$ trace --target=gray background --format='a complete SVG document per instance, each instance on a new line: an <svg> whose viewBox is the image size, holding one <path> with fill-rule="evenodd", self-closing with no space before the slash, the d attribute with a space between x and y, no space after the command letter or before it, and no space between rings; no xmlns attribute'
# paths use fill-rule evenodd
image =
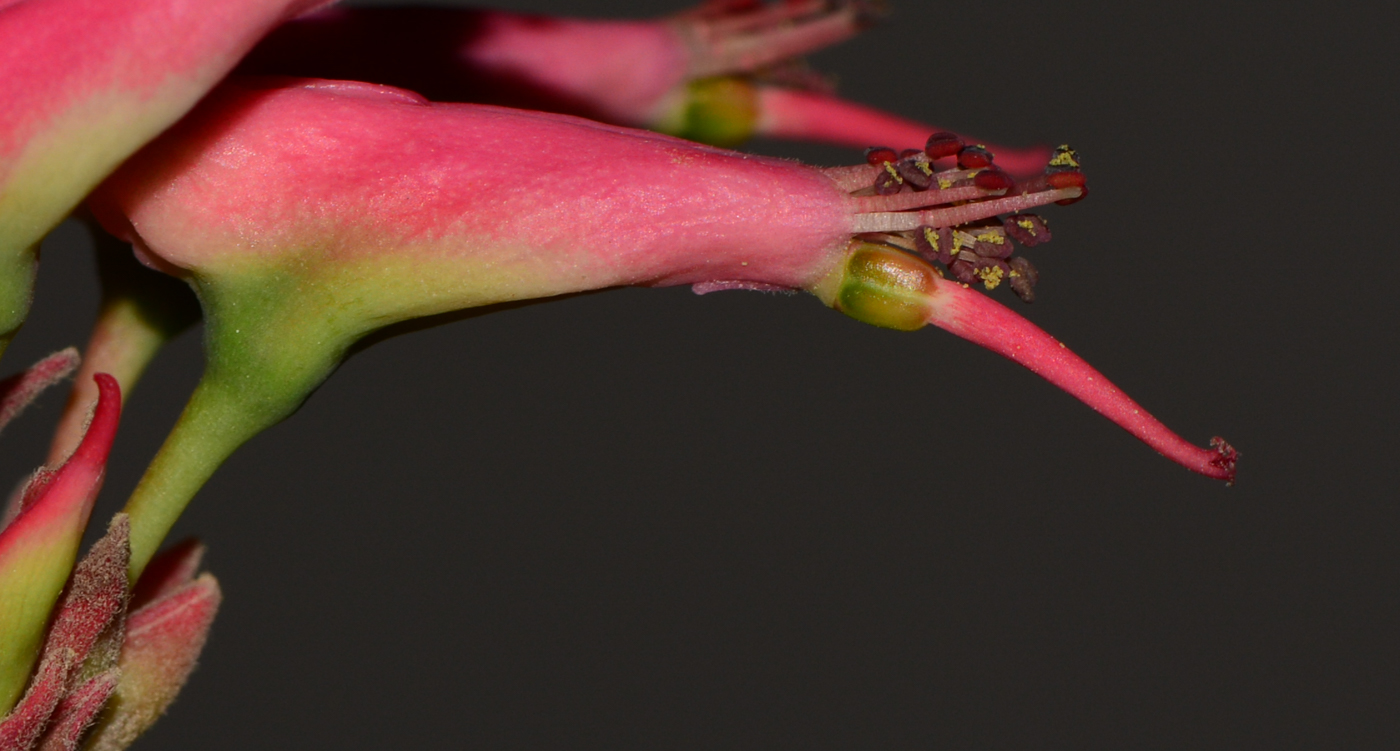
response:
<svg viewBox="0 0 1400 751"><path fill-rule="evenodd" d="M1223 434L1245 454L1233 489L1184 472L1024 370L934 329L905 335L860 325L803 298L626 289L511 310L384 342L352 359L295 417L246 446L210 483L176 530L205 537L227 598L200 670L171 713L138 748L357 748L1317 748L1400 743L1395 395L1395 277L1394 25L1335 4L922 3L904 0L877 30L814 59L854 98L1008 144L1069 140L1082 152L1094 195L1053 215L1056 242L1033 253L1043 278L1031 315L1192 441ZM66 225L46 244L35 316L7 357L8 370L85 337L96 297L83 231ZM190 333L165 354L131 400L98 515L116 510L168 429L199 372L198 335ZM52 395L3 436L2 476L17 479L36 465L63 398ZM682 4L536 1L502 6L592 16L656 16ZM757 144L755 150L830 164L857 161L856 151Z"/></svg>

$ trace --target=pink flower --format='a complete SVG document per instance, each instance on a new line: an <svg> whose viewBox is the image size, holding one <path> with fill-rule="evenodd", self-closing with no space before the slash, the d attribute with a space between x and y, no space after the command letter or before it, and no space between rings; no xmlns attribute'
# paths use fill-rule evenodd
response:
<svg viewBox="0 0 1400 751"><path fill-rule="evenodd" d="M411 92L357 82L254 80L227 83L186 120L134 158L95 194L90 207L111 231L132 241L145 263L187 278L200 293L207 319L208 370L178 427L131 499L133 570L137 572L200 485L240 443L294 411L361 336L393 322L471 307L623 285L809 290L829 305L876 325L907 329L933 323L1024 363L1188 468L1229 481L1234 475L1234 452L1227 446L1199 450L1173 434L1056 341L991 299L948 280L910 251L922 250L954 273L993 288L1004 278L1025 295L1034 281L1034 268L1012 256L1010 237L1030 237L1044 223L1023 212L1044 204L1074 202L1086 193L1072 150L1061 150L1046 174L1019 183L995 168L980 150L938 133L924 154L871 156L871 164L825 171L564 116L471 105L431 104ZM961 246L932 247L945 234Z"/></svg>
<svg viewBox="0 0 1400 751"><path fill-rule="evenodd" d="M466 101L572 114L617 124L648 128L715 145L733 146L753 135L826 142L858 148L880 143L903 147L921 146L932 127L832 96L825 80L793 63L799 56L849 38L874 20L873 2L833 1L771 3L712 1L672 17L646 21L602 21L551 17L494 10L449 8L335 8L312 14L277 28L240 66L240 72L368 81L407 88L436 101ZM1049 153L1043 148L1020 150L995 147L1003 167L1018 175L1039 172Z"/></svg>
<svg viewBox="0 0 1400 751"><path fill-rule="evenodd" d="M119 163L183 114L273 25L322 3L317 0L123 0L0 0L0 137L0 352L27 316L37 244Z"/></svg>

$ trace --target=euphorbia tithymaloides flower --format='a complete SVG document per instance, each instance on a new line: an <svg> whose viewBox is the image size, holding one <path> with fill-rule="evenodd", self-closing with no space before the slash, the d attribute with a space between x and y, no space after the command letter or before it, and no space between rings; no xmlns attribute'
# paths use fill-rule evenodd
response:
<svg viewBox="0 0 1400 751"><path fill-rule="evenodd" d="M579 115L604 122L648 128L715 145L732 146L753 135L827 142L860 148L881 143L901 148L920 145L933 128L829 95L825 82L793 62L794 57L848 38L873 20L872 3L859 0L800 0L769 4L720 0L672 17L649 21L595 21L476 9L440 8L334 8L311 14L278 28L253 50L240 68L243 72L369 81L412 89L435 101L468 101ZM1039 172L1048 156L1048 149L1011 150L995 147L1001 166L1015 174Z"/></svg>
<svg viewBox="0 0 1400 751"><path fill-rule="evenodd" d="M269 28L326 0L0 0L0 353L28 315L38 242L122 161L190 109Z"/></svg>
<svg viewBox="0 0 1400 751"><path fill-rule="evenodd" d="M240 65L243 71L363 80L405 87L444 101L469 101L575 114L617 124L644 126L716 145L732 144L754 134L865 147L873 143L920 146L930 127L826 94L821 81L792 60L793 56L846 39L872 18L868 2L804 0L774 4L720 0L672 17L651 21L600 21L556 18L491 10L446 8L335 8L309 14L276 28ZM172 294L100 251L104 302L67 410L49 455L52 461L71 451L81 434L81 420L94 396L90 376L98 370L115 374L127 393L160 344L195 319L187 312L188 295ZM1050 151L995 149L999 166L1017 175L1040 172Z"/></svg>
<svg viewBox="0 0 1400 751"><path fill-rule="evenodd" d="M1083 196L1083 178L1066 149L1050 172L1021 184L985 166L975 148L950 149L950 137L929 139L934 159L909 154L898 161L923 164L927 190L895 192L896 161L822 170L569 117L475 105L434 105L409 92L370 84L266 79L226 83L187 118L129 162L94 194L89 206L109 230L132 241L146 263L189 279L206 309L207 370L179 423L131 498L133 574L137 574L192 495L230 452L255 433L290 414L365 334L394 322L458 309L623 285L806 289L830 306L877 325L910 330L931 322L1024 363L1186 467L1228 481L1233 475L1233 452L1224 446L1199 450L1177 437L1048 335L980 292L944 278L931 264L895 246L919 249L989 287L1006 278L1027 289L1035 271L1012 254L1008 235L1030 237L1041 223L1025 210Z"/></svg>

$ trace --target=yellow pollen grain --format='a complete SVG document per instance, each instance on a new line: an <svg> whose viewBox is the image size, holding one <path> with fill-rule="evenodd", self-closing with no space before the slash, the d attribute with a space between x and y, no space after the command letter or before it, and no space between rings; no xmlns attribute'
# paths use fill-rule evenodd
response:
<svg viewBox="0 0 1400 751"><path fill-rule="evenodd" d="M1064 166L1078 168L1080 164L1077 159L1077 153L1067 145L1061 145L1048 163L1052 166Z"/></svg>
<svg viewBox="0 0 1400 751"><path fill-rule="evenodd" d="M1002 234L995 232L988 232L976 235L976 240L1000 245L1005 243L1005 238Z"/></svg>
<svg viewBox="0 0 1400 751"><path fill-rule="evenodd" d="M898 184L903 184L903 178L898 173L892 162L884 162L884 169L895 179Z"/></svg>
<svg viewBox="0 0 1400 751"><path fill-rule="evenodd" d="M915 163L917 166L925 175L932 176L933 172L932 168L927 162L919 161Z"/></svg>
<svg viewBox="0 0 1400 751"><path fill-rule="evenodd" d="M1002 281L1004 274L1003 270L997 266L990 266L978 270L977 273L982 280L986 289L989 290L995 289Z"/></svg>
<svg viewBox="0 0 1400 751"><path fill-rule="evenodd" d="M944 190L948 189L952 186L953 182L946 178L938 178L938 184L939 188Z"/></svg>
<svg viewBox="0 0 1400 751"><path fill-rule="evenodd" d="M1028 219L1021 219L1016 222L1021 228L1033 235L1037 234L1035 228L1035 223Z"/></svg>
<svg viewBox="0 0 1400 751"><path fill-rule="evenodd" d="M939 245L939 238L938 233L931 228L924 228L924 235L926 240L935 252L941 252Z"/></svg>

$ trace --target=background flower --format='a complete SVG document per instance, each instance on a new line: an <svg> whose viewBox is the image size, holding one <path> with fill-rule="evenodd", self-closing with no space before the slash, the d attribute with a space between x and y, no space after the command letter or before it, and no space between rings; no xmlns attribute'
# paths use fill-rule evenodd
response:
<svg viewBox="0 0 1400 751"><path fill-rule="evenodd" d="M354 358L295 418L247 447L217 477L174 534L202 531L228 597L199 674L144 748L383 747L389 743L496 748L718 746L1187 747L1394 745L1397 614L1395 368L1388 359L1398 307L1381 285L1397 272L1392 240L1379 230L1360 253L1337 245L1340 222L1383 222L1395 201L1394 96L1380 20L1278 5L1266 15L1207 3L1166 5L1149 19L1118 3L937 6L902 2L888 23L820 59L850 93L889 109L1018 144L1064 137L1081 150L1094 183L1093 199L1051 216L1059 236L1036 259L1044 277L1030 314L1189 437L1221 432L1247 452L1232 490L1181 471L1023 370L943 334L875 332L801 299L629 289L505 311L383 343ZM194 338L159 361L131 401L98 519L119 506L198 376ZM84 337L94 296L79 292L81 233L65 230L48 248L35 317L9 357L20 364ZM61 399L55 394L4 435L8 478L36 466ZM657 13L681 7L578 0L516 6L581 14ZM932 57L918 47L932 27L996 54ZM1367 159L1367 188L1320 189L1356 168L1333 164L1335 151ZM792 149L814 162L850 162L850 153ZM287 671L321 671L323 678L289 680Z"/></svg>

